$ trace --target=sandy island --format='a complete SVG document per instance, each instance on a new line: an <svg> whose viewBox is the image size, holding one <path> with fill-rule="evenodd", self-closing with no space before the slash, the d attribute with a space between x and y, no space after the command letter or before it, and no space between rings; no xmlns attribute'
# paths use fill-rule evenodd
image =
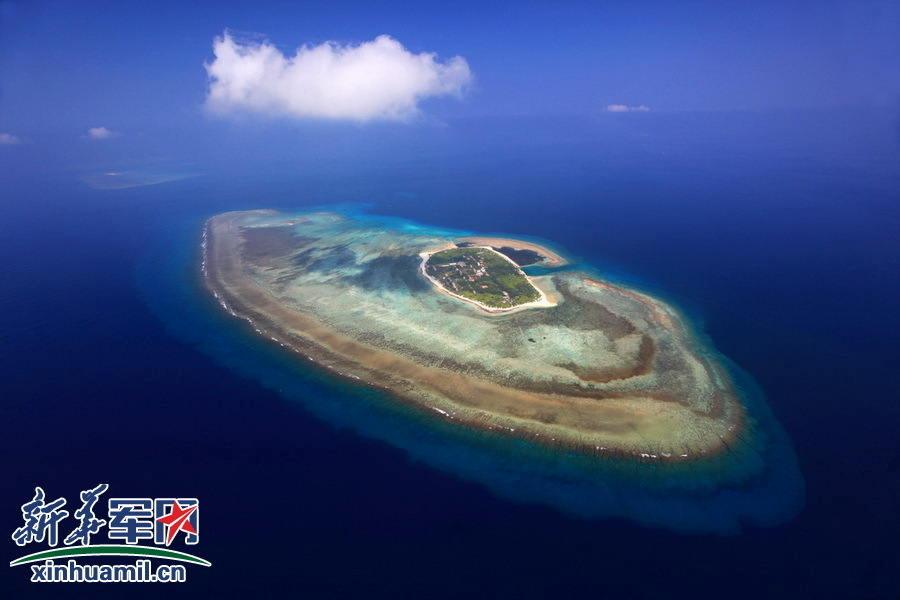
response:
<svg viewBox="0 0 900 600"><path fill-rule="evenodd" d="M455 246L450 244L418 254L422 259L420 270L422 276L432 283L439 292L471 304L488 314L507 314L529 309L555 306L556 302L550 299L536 279L525 274L513 260L488 245L482 246L471 246L485 249L494 253L499 257L513 265L517 270L535 289L540 297L532 302L522 303L512 307L492 307L473 299L458 294L448 289L426 272L426 265L429 257L435 253ZM508 243L504 243L504 246L517 248ZM466 239L471 242L471 237ZM537 247L527 248L532 250ZM513 240L503 240L509 242Z"/></svg>

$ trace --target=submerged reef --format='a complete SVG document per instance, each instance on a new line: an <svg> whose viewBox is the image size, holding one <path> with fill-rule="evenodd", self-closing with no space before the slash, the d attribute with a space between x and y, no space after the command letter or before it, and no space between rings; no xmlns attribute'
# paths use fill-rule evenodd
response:
<svg viewBox="0 0 900 600"><path fill-rule="evenodd" d="M487 414L484 426L463 425L460 409L430 408L414 399L417 388L396 389L399 372L380 380L357 379L368 372L320 345L318 336L344 325L351 330L370 330L373 324L348 322L376 306L384 315L371 317L386 332L360 341L375 347L401 338L384 326L400 307L409 311L418 303L445 308L459 326L441 334L428 322L418 324L425 345L450 334L460 355L473 346L497 353L494 335L512 336L519 327L519 351L538 352L544 342L539 308L491 315L469 303L443 295L421 274L421 258L415 252L434 243L492 247L514 260L539 288L555 278L561 282L550 297L573 331L586 331L585 324L613 319L601 310L579 316L565 296L565 281L594 293L604 290L583 281L606 282L620 294L629 293L645 296L584 264L572 264L542 243L493 237L473 237L472 231L449 231L398 218L373 215L357 207L340 205L318 212L292 216L265 211L224 214L209 220L209 214L175 215L161 223L139 263L136 281L140 295L169 332L235 374L274 392L297 409L298 435L303 435L310 416L339 430L358 433L363 454L368 444L387 445L401 451L391 468L424 464L461 480L476 483L498 498L544 506L582 519L621 519L683 532L733 534L748 526L772 526L790 519L804 506L804 481L789 439L768 406L763 392L750 375L716 351L711 341L685 317L670 308L680 326L689 328L697 353L708 356L728 382L735 427L716 450L667 458L554 441L546 436L528 437L493 424ZM262 297L281 305L281 299L255 283L288 276L281 284L288 292L290 273L303 274L314 316L334 312L341 318L321 324L322 330L282 326L252 305ZM243 271L222 274L221 240L227 240L242 262L228 266ZM244 299L222 282L227 275L236 275L254 293ZM342 279L347 297L333 293L315 299L313 294ZM356 306L357 313L341 313L366 297L373 304ZM400 319L394 326L397 333L415 321ZM452 368L452 360L434 361L435 368ZM474 379L485 375L473 366L465 373ZM493 366L484 356L469 352L471 359ZM302 309L286 305L281 307L290 315ZM503 356L494 360L499 368L510 362ZM602 398L585 397L585 401L604 402Z"/></svg>
<svg viewBox="0 0 900 600"><path fill-rule="evenodd" d="M376 221L336 212L290 214L259 210L221 214L209 220L205 227L203 269L207 286L227 311L250 322L257 333L339 375L376 387L440 420L585 456L610 456L658 464L709 461L721 454L752 452L756 428L727 369L711 349L707 349L676 310L654 297L575 269L557 269L566 259L539 244L505 238L458 237L435 230L386 226ZM447 293L424 270L425 261L436 252L474 246L493 248L521 267L537 263L545 274L527 277L527 283L510 278L509 286L532 284L542 300L496 310Z"/></svg>

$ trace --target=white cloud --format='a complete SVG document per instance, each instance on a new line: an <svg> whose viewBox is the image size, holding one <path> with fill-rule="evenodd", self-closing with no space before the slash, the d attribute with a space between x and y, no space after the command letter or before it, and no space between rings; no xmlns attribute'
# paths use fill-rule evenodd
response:
<svg viewBox="0 0 900 600"><path fill-rule="evenodd" d="M425 98L440 96L460 96L472 79L468 63L459 55L441 63L433 53L412 53L391 36L383 35L358 45L344 45L328 42L315 46L302 46L290 57L269 43L240 42L227 32L213 41L214 61L205 65L210 80L206 103L209 110L218 114L245 112L299 118L343 119L356 121L383 120L406 120L418 114L418 103Z"/></svg>
<svg viewBox="0 0 900 600"><path fill-rule="evenodd" d="M15 145L21 143L21 140L17 136L7 133L0 132L0 145Z"/></svg>
<svg viewBox="0 0 900 600"><path fill-rule="evenodd" d="M89 129L87 133L87 137L92 140L103 140L112 138L117 136L117 133L105 127L94 127Z"/></svg>
<svg viewBox="0 0 900 600"><path fill-rule="evenodd" d="M649 106L643 105L631 106L623 104L611 104L606 107L608 112L618 113L631 112L649 112L650 110Z"/></svg>

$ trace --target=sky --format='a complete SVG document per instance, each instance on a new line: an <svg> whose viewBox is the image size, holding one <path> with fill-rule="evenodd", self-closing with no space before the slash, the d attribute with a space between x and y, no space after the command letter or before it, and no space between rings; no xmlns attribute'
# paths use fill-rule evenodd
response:
<svg viewBox="0 0 900 600"><path fill-rule="evenodd" d="M0 2L0 148L45 143L52 137L75 143L158 143L162 132L190 132L194 138L266 124L337 122L406 128L467 118L730 111L898 109L900 105L900 2L609 2L421 3L265 2L242 3L132 2Z"/></svg>

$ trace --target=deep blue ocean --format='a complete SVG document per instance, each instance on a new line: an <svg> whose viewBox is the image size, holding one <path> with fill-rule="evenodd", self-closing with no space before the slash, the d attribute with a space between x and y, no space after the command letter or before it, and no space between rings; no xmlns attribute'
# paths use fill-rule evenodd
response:
<svg viewBox="0 0 900 600"><path fill-rule="evenodd" d="M190 569L186 585L130 587L126 592L149 597L290 597L900 598L900 351L900 127L895 115L778 114L630 115L625 118L475 120L396 131L375 127L284 131L309 141L291 152L195 150L200 158L107 165L95 157L49 159L42 170L0 157L0 417L0 522L11 534L35 485L69 498L103 480L120 496L175 495L198 497L202 505L201 543L191 550L214 564ZM784 433L799 475L794 481L751 498L770 522L724 518L738 501L726 499L687 510L643 500L628 517L590 516L541 499L545 483L469 453L422 420L384 406L367 392L290 361L218 312L197 284L197 246L203 219L221 211L264 207L296 210L333 203L363 206L367 212L434 226L542 238L607 275L650 291L677 305L723 354L752 379ZM122 586L36 586L22 567L4 572L0 597L125 596ZM136 179L178 172L191 177L119 189L96 184L112 167L130 169ZM7 537L8 559L22 554Z"/></svg>

